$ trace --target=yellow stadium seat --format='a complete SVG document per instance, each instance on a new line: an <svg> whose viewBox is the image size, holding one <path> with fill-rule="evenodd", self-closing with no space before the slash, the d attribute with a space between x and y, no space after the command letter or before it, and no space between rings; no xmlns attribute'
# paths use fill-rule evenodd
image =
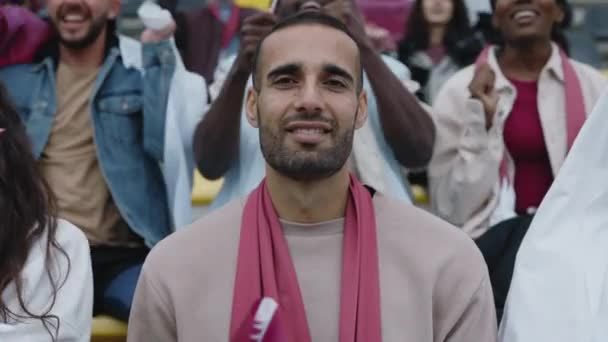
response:
<svg viewBox="0 0 608 342"><path fill-rule="evenodd" d="M602 70L603 75L608 78L608 69L603 69L605 70Z"/></svg>
<svg viewBox="0 0 608 342"><path fill-rule="evenodd" d="M197 171L195 171L194 178L192 196L191 195L193 205L209 205L215 198L219 192L223 184L223 179L212 181L206 179Z"/></svg>
<svg viewBox="0 0 608 342"><path fill-rule="evenodd" d="M412 185L411 188L412 193L414 198L414 202L419 205L428 205L429 203L429 198L427 190L423 187L419 185Z"/></svg>
<svg viewBox="0 0 608 342"><path fill-rule="evenodd" d="M244 7L255 8L261 10L265 10L269 8L272 1L273 0L236 0L235 3L240 7Z"/></svg>
<svg viewBox="0 0 608 342"><path fill-rule="evenodd" d="M127 324L121 321L115 319L108 316L101 315L93 318L91 342L126 342L127 336Z"/></svg>

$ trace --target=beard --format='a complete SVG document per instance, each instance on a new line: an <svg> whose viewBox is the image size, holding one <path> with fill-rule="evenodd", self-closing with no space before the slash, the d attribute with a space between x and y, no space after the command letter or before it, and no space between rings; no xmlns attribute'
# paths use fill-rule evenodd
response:
<svg viewBox="0 0 608 342"><path fill-rule="evenodd" d="M262 153L267 163L279 173L291 179L302 181L312 181L327 178L333 175L343 167L351 153L354 133L354 120L351 128L343 132L338 131L335 122L324 119L320 113L301 113L290 117L287 121L281 122L278 132L260 120L261 116L258 106L258 119L260 123L259 136ZM281 128L292 121L314 121L326 121L332 125L332 139L334 143L331 147L320 149L311 147L308 151L306 147L296 150L286 146L285 141L287 132Z"/></svg>
<svg viewBox="0 0 608 342"><path fill-rule="evenodd" d="M61 8L59 12L60 14L57 19L51 21L53 29L59 39L61 44L69 49L80 50L85 49L95 42L108 26L108 20L105 14L97 18L91 17L91 11L87 8L83 8L82 11L90 18L91 22L85 34L81 38L75 39L69 39L63 36L58 27L58 21L61 17L63 12L69 10ZM78 5L72 5L78 7Z"/></svg>

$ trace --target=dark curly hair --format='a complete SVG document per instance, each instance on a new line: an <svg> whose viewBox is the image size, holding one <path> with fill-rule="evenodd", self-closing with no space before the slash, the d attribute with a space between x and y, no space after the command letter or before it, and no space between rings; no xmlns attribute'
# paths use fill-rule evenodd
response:
<svg viewBox="0 0 608 342"><path fill-rule="evenodd" d="M57 225L55 200L49 187L43 178L38 168L30 146L24 125L9 99L4 87L0 82L0 128L5 129L0 134L0 212L3 216L0 220L0 295L10 283L15 285L21 310L26 314L18 314L12 311L0 296L0 322L19 321L26 319L40 319L54 342L57 338L60 324L59 318L50 313L56 299L56 295L65 280L56 279L51 269L53 252L57 252L68 260L68 274L69 272L69 259L64 250L60 247L55 239ZM51 305L43 312L33 312L26 307L26 300L23 296L23 279L21 274L33 244L46 237L46 272L53 287L52 292Z"/></svg>

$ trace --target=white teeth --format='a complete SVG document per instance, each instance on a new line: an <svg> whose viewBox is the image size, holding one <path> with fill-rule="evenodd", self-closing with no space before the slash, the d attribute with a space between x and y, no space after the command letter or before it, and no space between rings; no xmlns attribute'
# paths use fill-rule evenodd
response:
<svg viewBox="0 0 608 342"><path fill-rule="evenodd" d="M311 134L319 134L323 133L323 130L319 129L296 129L295 131L296 133Z"/></svg>
<svg viewBox="0 0 608 342"><path fill-rule="evenodd" d="M76 21L81 21L85 18L83 16L76 14L69 14L64 17L64 21L69 21L67 22Z"/></svg>
<svg viewBox="0 0 608 342"><path fill-rule="evenodd" d="M529 10L523 10L515 13L513 17L514 17L515 20L525 19L529 18L537 16L535 15L537 14L533 11Z"/></svg>

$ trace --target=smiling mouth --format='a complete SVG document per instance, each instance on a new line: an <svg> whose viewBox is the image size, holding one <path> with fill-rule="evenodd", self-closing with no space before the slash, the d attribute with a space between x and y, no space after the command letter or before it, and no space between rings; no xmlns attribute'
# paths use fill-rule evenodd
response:
<svg viewBox="0 0 608 342"><path fill-rule="evenodd" d="M519 10L514 12L511 16L512 19L518 23L528 23L536 19L539 15L539 13L533 10L525 9L527 10Z"/></svg>
<svg viewBox="0 0 608 342"><path fill-rule="evenodd" d="M295 121L286 125L285 129L288 135L296 142L303 145L308 145L310 146L322 143L332 131L332 127L329 123L320 121Z"/></svg>
<svg viewBox="0 0 608 342"><path fill-rule="evenodd" d="M62 15L61 19L63 22L70 23L78 23L82 22L86 20L86 18L84 15L80 14L67 14L63 16Z"/></svg>
<svg viewBox="0 0 608 342"><path fill-rule="evenodd" d="M290 133L315 134L323 134L332 132L332 127L329 123L321 121L295 121L286 125L285 130Z"/></svg>

